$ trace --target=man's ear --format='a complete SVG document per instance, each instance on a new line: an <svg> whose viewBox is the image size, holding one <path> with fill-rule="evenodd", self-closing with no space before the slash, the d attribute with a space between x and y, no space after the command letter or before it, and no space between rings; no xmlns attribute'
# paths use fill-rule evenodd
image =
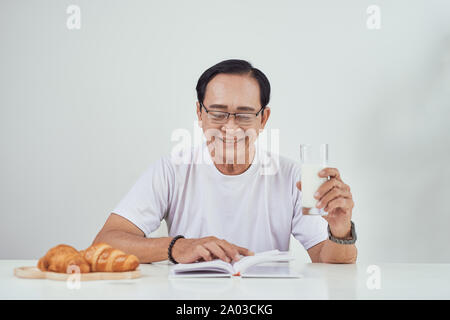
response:
<svg viewBox="0 0 450 320"><path fill-rule="evenodd" d="M198 101L196 103L196 112L199 119L200 121L201 119L201 114L200 105Z"/></svg>
<svg viewBox="0 0 450 320"><path fill-rule="evenodd" d="M197 100L196 105L197 107L196 112L197 114L199 127L202 128L202 118L200 106L199 102Z"/></svg>
<svg viewBox="0 0 450 320"><path fill-rule="evenodd" d="M268 108L268 106L264 108L262 117L261 122L261 129L265 129L264 128L270 116L271 111L269 106Z"/></svg>

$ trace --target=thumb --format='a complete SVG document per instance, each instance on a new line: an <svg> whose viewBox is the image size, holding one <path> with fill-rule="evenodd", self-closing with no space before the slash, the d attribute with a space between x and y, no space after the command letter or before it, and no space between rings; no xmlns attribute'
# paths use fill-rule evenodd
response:
<svg viewBox="0 0 450 320"><path fill-rule="evenodd" d="M297 188L301 191L302 190L301 187L301 181L298 181L296 184Z"/></svg>

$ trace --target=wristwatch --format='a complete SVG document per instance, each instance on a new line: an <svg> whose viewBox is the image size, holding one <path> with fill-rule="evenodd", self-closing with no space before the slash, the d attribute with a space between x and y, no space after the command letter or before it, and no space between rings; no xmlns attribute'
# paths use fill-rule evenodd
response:
<svg viewBox="0 0 450 320"><path fill-rule="evenodd" d="M343 239L335 238L331 233L331 231L329 226L329 224L327 228L328 230L328 239L336 243L341 244L353 244L356 242L357 238L357 237L354 224L351 220L351 233L352 239Z"/></svg>

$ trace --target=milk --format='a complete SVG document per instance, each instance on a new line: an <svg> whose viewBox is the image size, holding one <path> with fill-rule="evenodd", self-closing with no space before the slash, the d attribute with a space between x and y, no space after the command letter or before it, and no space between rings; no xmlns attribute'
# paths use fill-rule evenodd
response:
<svg viewBox="0 0 450 320"><path fill-rule="evenodd" d="M314 196L318 189L322 184L323 182L327 181L327 178L322 178L318 176L319 171L320 171L326 166L318 164L301 164L301 176L302 206L305 208L315 208L318 201ZM308 214L319 214L326 215L326 212L323 211L323 209L319 211L317 208L315 210L311 210Z"/></svg>

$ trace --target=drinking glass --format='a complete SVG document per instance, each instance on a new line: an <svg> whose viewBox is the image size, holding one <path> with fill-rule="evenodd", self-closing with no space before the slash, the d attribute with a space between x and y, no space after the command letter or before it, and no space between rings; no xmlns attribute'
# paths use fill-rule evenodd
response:
<svg viewBox="0 0 450 320"><path fill-rule="evenodd" d="M318 199L314 198L314 195L318 189L327 179L318 176L318 173L324 168L328 166L328 144L300 144L301 175L302 209L303 215L316 215L323 216L328 214L323 208L319 209L316 206Z"/></svg>

